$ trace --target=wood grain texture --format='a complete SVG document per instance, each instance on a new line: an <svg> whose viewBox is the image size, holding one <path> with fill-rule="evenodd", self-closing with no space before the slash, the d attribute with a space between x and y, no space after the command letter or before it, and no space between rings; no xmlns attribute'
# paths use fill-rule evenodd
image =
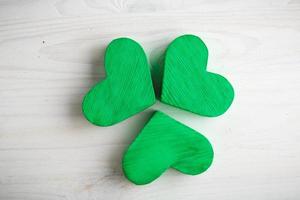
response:
<svg viewBox="0 0 300 200"><path fill-rule="evenodd" d="M211 166L213 159L213 150L212 146L205 136L179 122L162 112L156 111L152 116L125 152L122 161L122 168L125 176L132 182L138 185L148 184L159 178L164 172L170 168L175 169L184 174L191 175L197 175L203 173Z"/></svg>
<svg viewBox="0 0 300 200"><path fill-rule="evenodd" d="M102 1L86 0L79 1L63 0L59 1L47 0L15 1L1 0L0 6L0 199L16 200L23 199L37 200L128 199L183 199L187 200L210 199L234 200L243 198L261 200L272 199L299 199L300 171L300 104L300 56L300 3L296 0L203 1L159 0L148 1L126 0ZM152 108L113 127L101 128L92 125L83 118L81 111L81 100L86 91L99 80L99 76L104 77L103 64L104 49L113 38L125 36L135 39L144 47L152 65L156 63L170 41L186 32L200 36L205 42L210 52L208 71L220 73L228 78L235 87L235 99L231 107L224 115L212 119L199 116L157 103L153 108L161 110L177 120L205 135L213 145L215 154L214 163L207 172L200 176L188 177L171 170L153 184L144 187L136 187L124 178L121 168L121 159L123 152L132 141L151 115Z"/></svg>
<svg viewBox="0 0 300 200"><path fill-rule="evenodd" d="M172 106L189 111L202 116L216 117L226 112L232 103L234 96L234 89L228 80L221 75L207 71L208 54L208 50L205 44L198 36L192 35L182 35L173 40L168 46L165 53L163 68L162 82L161 101Z"/></svg>
<svg viewBox="0 0 300 200"><path fill-rule="evenodd" d="M88 91L83 100L82 107L82 111L87 120L96 125L101 126L111 126L143 111L153 105L156 100L151 78L150 67L147 58L143 49L137 42L128 38L116 38L106 47L105 54L104 64L106 75L105 80L99 82Z"/></svg>

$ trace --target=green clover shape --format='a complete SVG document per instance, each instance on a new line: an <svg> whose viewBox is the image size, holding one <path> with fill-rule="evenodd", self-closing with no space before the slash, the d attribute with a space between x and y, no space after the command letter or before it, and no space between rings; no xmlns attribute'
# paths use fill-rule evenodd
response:
<svg viewBox="0 0 300 200"><path fill-rule="evenodd" d="M156 111L135 139L124 153L122 164L125 176L132 182L138 185L148 184L158 178L169 168L173 168L185 174L196 175L206 171L212 163L214 155L210 142L201 134L159 111ZM105 53L105 67L107 76L105 80L97 84L85 95L82 105L82 111L87 120L96 125L107 126L115 124L141 112L155 103L154 90L152 86L150 70L144 50L137 42L127 38L119 38L111 42L108 46ZM181 108L197 114L211 117L223 114L230 106L234 97L233 87L223 76L206 71L208 52L207 48L199 37L192 35L184 35L175 39L168 47L165 53L161 94L160 100L167 104Z"/></svg>

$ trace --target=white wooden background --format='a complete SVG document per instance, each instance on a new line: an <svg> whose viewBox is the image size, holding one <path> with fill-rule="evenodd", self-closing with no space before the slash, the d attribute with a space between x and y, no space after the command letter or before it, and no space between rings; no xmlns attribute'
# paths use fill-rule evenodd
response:
<svg viewBox="0 0 300 200"><path fill-rule="evenodd" d="M233 200L245 199L265 200L269 199L288 200L300 200L300 0L213 0L207 1L199 0L57 0L0 0L0 200L76 200L93 199L102 200L163 199L208 200L212 199ZM93 126L84 119L81 113L81 101L88 88L104 77L103 63L103 50L112 39L121 36L128 36L140 42L149 56L150 62L154 64L170 41L183 33L192 33L198 35L206 42L210 52L208 69L226 76L235 87L236 97L232 106L226 114L216 118L205 118L158 103L146 111L112 127L104 128ZM122 174L120 162L123 152L136 135L155 109L159 109L207 136L214 146L215 158L213 165L206 173L196 176L189 176L170 170L152 184L144 186L136 186L127 181Z"/></svg>

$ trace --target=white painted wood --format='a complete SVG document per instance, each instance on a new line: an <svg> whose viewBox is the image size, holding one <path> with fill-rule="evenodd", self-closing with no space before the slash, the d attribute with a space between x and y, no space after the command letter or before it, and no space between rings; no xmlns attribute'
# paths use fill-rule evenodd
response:
<svg viewBox="0 0 300 200"><path fill-rule="evenodd" d="M215 199L230 200L247 199L264 200L268 199L289 200L300 198L300 17L300 2L296 0L255 0L251 1L227 0L202 1L196 0L111 0L79 0L41 1L35 0L21 1L0 0L0 7L0 200L72 200L95 199L99 200L166 199L204 200ZM223 74L230 79L235 88L236 98L230 110L222 116L215 118L205 118L161 104L156 105L147 111L113 127L102 128L91 125L81 115L81 100L84 93L104 75L103 66L103 50L111 39L121 36L131 37L142 44L153 65L171 40L183 33L192 33L198 35L207 43L210 53L208 65L209 70ZM204 174L192 177L170 170L151 185L136 187L123 177L120 164L123 151L133 139L155 109L159 109L207 136L215 147L215 159L211 168Z"/></svg>

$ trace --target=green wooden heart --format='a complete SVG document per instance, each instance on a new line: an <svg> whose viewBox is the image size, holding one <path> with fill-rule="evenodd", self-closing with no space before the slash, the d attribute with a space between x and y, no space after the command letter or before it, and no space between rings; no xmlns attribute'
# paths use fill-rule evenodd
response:
<svg viewBox="0 0 300 200"><path fill-rule="evenodd" d="M106 79L103 81L95 85L85 96L82 105L83 113L87 120L96 125L103 126L109 126L126 119L135 114L142 111L155 103L155 96L152 85L150 70L145 53L140 45L136 42L127 38L120 38L112 41L106 49L105 58Z"/></svg>
<svg viewBox="0 0 300 200"><path fill-rule="evenodd" d="M205 44L199 37L192 35L184 35L175 39L168 47L165 54L165 57L163 73L163 83L162 88L161 101L170 105L201 115L213 117L223 114L230 106L234 97L234 92L233 88L227 79L220 75L206 71L208 55L208 50Z"/></svg>
<svg viewBox="0 0 300 200"><path fill-rule="evenodd" d="M205 137L194 130L184 125L164 114L160 112L156 112L124 154L123 161L122 160L124 174L130 181L138 185L141 185L149 183L153 181L169 168L173 168L183 173L191 175L199 174L208 169L212 162L213 158L213 150L211 145Z"/></svg>

